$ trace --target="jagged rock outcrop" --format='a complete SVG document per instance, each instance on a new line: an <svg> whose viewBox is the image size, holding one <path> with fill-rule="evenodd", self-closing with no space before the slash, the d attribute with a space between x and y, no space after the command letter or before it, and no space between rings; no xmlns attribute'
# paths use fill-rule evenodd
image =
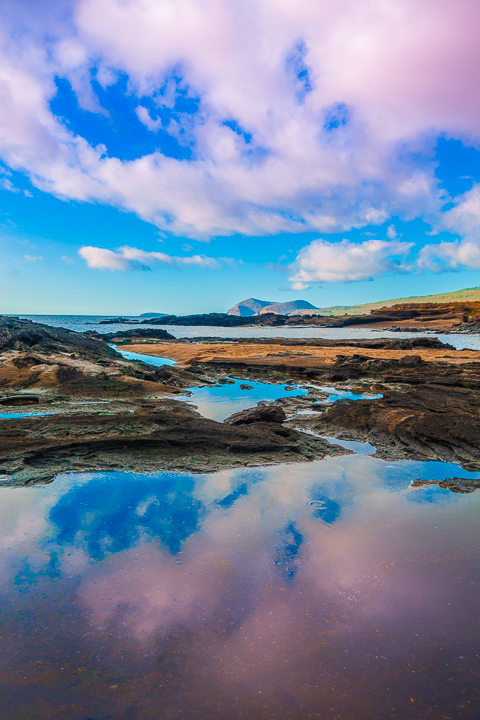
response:
<svg viewBox="0 0 480 720"><path fill-rule="evenodd" d="M312 428L323 434L338 435L338 430L345 433L341 436L367 440L377 447L377 453L381 457L396 459L440 460L459 463L468 470L480 470L480 390L476 389L428 384L421 384L406 391L386 391L382 399L372 400L344 401L336 403L312 424Z"/></svg>
<svg viewBox="0 0 480 720"><path fill-rule="evenodd" d="M101 340L82 333L78 333L62 328L53 327L22 319L0 316L0 353L7 351L27 351L43 353L54 353L59 352L77 355L83 359L96 360L103 358L120 359L120 355L106 343Z"/></svg>

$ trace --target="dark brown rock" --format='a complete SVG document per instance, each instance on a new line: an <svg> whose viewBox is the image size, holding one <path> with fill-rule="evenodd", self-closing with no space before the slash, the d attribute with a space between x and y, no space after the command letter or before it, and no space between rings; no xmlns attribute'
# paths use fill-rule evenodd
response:
<svg viewBox="0 0 480 720"><path fill-rule="evenodd" d="M85 334L75 332L62 328L53 327L30 321L11 317L0 316L0 353L11 350L23 352L34 351L42 353L74 353L84 359L95 360L102 358L120 358L119 354L106 343L102 341ZM28 360L24 357L20 362L33 364L37 364L35 356L30 354Z"/></svg>
<svg viewBox="0 0 480 720"><path fill-rule="evenodd" d="M0 405L5 406L11 406L15 407L22 406L26 406L35 404L39 404L40 400L39 396L27 394L20 395L0 398Z"/></svg>
<svg viewBox="0 0 480 720"><path fill-rule="evenodd" d="M225 424L235 426L242 425L246 425L254 423L273 423L282 424L286 419L286 415L283 409L278 406L258 406L233 414L224 421Z"/></svg>
<svg viewBox="0 0 480 720"><path fill-rule="evenodd" d="M110 342L123 342L127 340L145 339L168 340L176 340L173 335L162 329L155 329L136 328L128 330L102 334L94 331L91 335ZM101 324L106 323L103 320Z"/></svg>
<svg viewBox="0 0 480 720"><path fill-rule="evenodd" d="M410 388L407 392L390 391L385 393L383 399L371 400L345 401L333 405L317 422L314 427L326 434L335 434L335 429L346 431L354 438L365 439L377 446L377 454L387 458L411 458L425 460L438 459L449 462L457 462L470 469L480 469L480 392L471 389L425 384Z"/></svg>
<svg viewBox="0 0 480 720"><path fill-rule="evenodd" d="M447 478L444 480L421 480L419 479L412 482L411 486L415 488L426 486L435 485L453 492L463 494L469 494L480 488L480 479L476 478L463 478L455 477L453 478Z"/></svg>
<svg viewBox="0 0 480 720"><path fill-rule="evenodd" d="M417 355L407 355L399 359L399 367L416 367L424 363L424 361L421 356Z"/></svg>
<svg viewBox="0 0 480 720"><path fill-rule="evenodd" d="M323 440L306 435L272 422L258 422L253 425L232 426L201 417L189 406L171 400L163 403L143 403L136 413L61 415L5 420L0 420L0 484L9 485L51 481L60 472L92 471L105 469L150 472L165 469L179 469L202 472L231 467L311 460L322 457L326 454L344 454L343 449L329 445Z"/></svg>

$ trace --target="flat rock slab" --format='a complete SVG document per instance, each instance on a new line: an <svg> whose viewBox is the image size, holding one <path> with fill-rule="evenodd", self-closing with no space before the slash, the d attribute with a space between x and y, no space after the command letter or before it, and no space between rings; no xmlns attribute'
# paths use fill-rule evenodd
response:
<svg viewBox="0 0 480 720"><path fill-rule="evenodd" d="M349 454L342 448L330 445L325 441L282 426L279 422L258 422L237 426L220 423L201 417L194 410L169 400L168 406L150 408L144 404L139 413L123 413L108 415L81 415L37 417L0 421L0 484L15 485L52 481L58 473L109 470L126 470L136 472L153 472L167 469L200 472L209 472L229 467L249 466L320 459L327 455Z"/></svg>

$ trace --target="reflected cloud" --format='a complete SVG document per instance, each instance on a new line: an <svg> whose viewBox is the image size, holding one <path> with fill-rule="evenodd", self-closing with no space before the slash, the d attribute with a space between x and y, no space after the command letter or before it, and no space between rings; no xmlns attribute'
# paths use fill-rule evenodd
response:
<svg viewBox="0 0 480 720"><path fill-rule="evenodd" d="M299 720L318 713L327 720L342 713L348 717L381 717L394 704L399 718L410 717L411 703L402 705L406 693L418 699L434 718L438 701L449 715L475 685L459 659L473 654L478 604L470 585L475 579L476 520L480 494L454 495L454 502L410 502L418 490L409 488L410 478L442 472L452 476L452 465L414 462L391 464L366 456L343 456L310 463L225 471L209 475L107 473L64 476L35 494L32 489L9 489L5 495L5 518L9 504L19 519L0 527L0 548L6 537L17 537L29 521L37 530L15 553L15 572L4 592L3 620L16 653L27 634L29 653L15 664L28 677L40 677L23 669L39 660L49 666L60 688L66 686L56 659L66 654L62 644L68 624L76 665L90 678L78 691L85 717L108 717L97 710L93 697L108 697L110 715L123 719L133 716L154 720L178 716L193 720L202 715L217 720L237 716ZM55 693L42 689L47 699L38 720L54 717ZM33 642L41 611L50 630L40 647ZM99 658L122 677L107 681L98 668ZM453 680L443 693L445 666ZM434 702L425 687L440 687Z"/></svg>

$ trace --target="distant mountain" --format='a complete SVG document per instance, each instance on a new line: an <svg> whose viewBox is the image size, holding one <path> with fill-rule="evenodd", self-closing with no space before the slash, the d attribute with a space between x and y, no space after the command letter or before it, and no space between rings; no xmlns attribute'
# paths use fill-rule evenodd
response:
<svg viewBox="0 0 480 720"><path fill-rule="evenodd" d="M307 301L301 300L291 301L286 303L258 300L254 298L249 298L238 303L228 311L228 314L246 317L268 313L281 314L281 315L304 314L312 310L314 311L318 309Z"/></svg>
<svg viewBox="0 0 480 720"><path fill-rule="evenodd" d="M284 315L307 314L311 311L317 311L317 308L307 301L300 300L281 303L273 303L265 307L261 312L261 314L266 313L272 313Z"/></svg>
<svg viewBox="0 0 480 720"><path fill-rule="evenodd" d="M273 301L264 301L253 298L249 298L238 303L228 311L228 314L244 317L248 317L260 314L263 308L273 304Z"/></svg>
<svg viewBox="0 0 480 720"><path fill-rule="evenodd" d="M139 317L144 318L163 317L167 316L167 314L163 313L156 313L152 312L150 313L144 313L140 315L139 316Z"/></svg>

